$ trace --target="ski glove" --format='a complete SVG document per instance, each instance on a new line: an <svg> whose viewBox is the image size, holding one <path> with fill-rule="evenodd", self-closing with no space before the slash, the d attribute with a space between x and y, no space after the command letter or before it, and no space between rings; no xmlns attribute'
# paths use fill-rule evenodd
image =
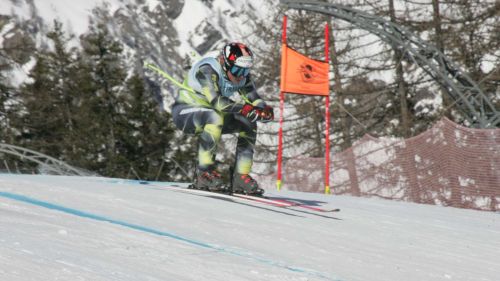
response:
<svg viewBox="0 0 500 281"><path fill-rule="evenodd" d="M262 119L261 121L265 123L269 122L274 120L274 111L272 107L267 105L266 105L263 110Z"/></svg>
<svg viewBox="0 0 500 281"><path fill-rule="evenodd" d="M259 120L259 118L261 114L261 110L260 110L249 104L245 104L241 110L240 113L248 119L253 123Z"/></svg>
<svg viewBox="0 0 500 281"><path fill-rule="evenodd" d="M274 119L274 115L272 107L266 105L263 109L255 107L249 104L245 104L241 110L240 113L247 118L252 122L260 121L263 122L269 122L273 120Z"/></svg>

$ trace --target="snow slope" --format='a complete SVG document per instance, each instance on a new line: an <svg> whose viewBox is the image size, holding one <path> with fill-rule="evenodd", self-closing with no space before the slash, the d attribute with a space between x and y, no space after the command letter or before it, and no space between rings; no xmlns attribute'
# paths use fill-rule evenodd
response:
<svg viewBox="0 0 500 281"><path fill-rule="evenodd" d="M500 214L372 199L291 192L280 192L279 196L299 198L331 207L340 207L342 211L328 216L254 204L242 204L173 191L165 187L169 183L154 183L142 185L136 182L116 179L20 175L0 175L0 280L253 280L275 281L280 280L409 280L500 280ZM269 189L267 193L278 193Z"/></svg>

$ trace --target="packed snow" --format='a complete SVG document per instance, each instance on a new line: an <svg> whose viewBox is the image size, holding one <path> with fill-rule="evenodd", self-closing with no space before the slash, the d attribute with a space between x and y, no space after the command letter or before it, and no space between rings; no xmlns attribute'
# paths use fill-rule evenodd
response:
<svg viewBox="0 0 500 281"><path fill-rule="evenodd" d="M468 280L498 281L500 274L500 214L494 213L368 198L267 190L266 194L295 199L329 208L342 208L339 213L322 213L296 208L292 210L249 202L239 203L180 192L168 187L171 183L141 183L134 181L96 177L75 177L1 174L0 179L0 280L190 280L341 280L345 281L378 280Z"/></svg>

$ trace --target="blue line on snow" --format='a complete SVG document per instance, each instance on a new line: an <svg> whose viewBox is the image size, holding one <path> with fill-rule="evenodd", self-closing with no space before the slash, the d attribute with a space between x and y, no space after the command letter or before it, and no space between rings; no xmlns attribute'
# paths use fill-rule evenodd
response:
<svg viewBox="0 0 500 281"><path fill-rule="evenodd" d="M241 252L221 247L216 246L206 243L187 238L167 232L122 221L113 219L83 211L63 206L17 194L6 192L0 192L0 197L2 197L42 207L53 210L55 210L85 218L101 221L130 228L136 230L149 233L171 238L177 240L200 247L218 251L254 260L261 263L282 268L294 272L303 273L328 280L337 281L342 281L339 279L333 279L325 274L311 270L291 266L275 261L257 257Z"/></svg>

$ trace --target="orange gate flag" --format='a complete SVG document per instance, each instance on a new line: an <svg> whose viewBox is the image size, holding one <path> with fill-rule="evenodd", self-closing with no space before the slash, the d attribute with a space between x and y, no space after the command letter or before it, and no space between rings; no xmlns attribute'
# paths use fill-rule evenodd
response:
<svg viewBox="0 0 500 281"><path fill-rule="evenodd" d="M282 44L281 77L281 82L280 87L282 92L302 94L329 96L329 63L322 61L312 59L292 49L285 44Z"/></svg>

